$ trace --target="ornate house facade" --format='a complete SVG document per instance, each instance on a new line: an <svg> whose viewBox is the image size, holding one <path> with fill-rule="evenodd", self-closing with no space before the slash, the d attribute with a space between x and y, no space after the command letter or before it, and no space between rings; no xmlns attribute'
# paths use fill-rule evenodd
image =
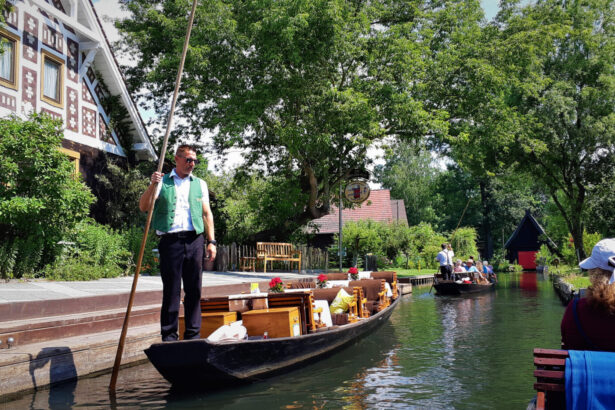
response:
<svg viewBox="0 0 615 410"><path fill-rule="evenodd" d="M135 103L130 96L114 55L93 5L90 0L9 0L13 5L11 12L5 14L6 23L0 30L4 51L0 56L0 116L16 115L25 119L32 112L43 112L63 121L64 131L63 151L73 159L76 167L89 179L93 163L102 152L125 158L128 149L133 148L139 160L156 160L157 156ZM117 135L123 131L110 129L110 113L105 111L102 101L110 95L117 96L128 113L127 122L129 126L122 129L128 135ZM121 146L121 141L132 141L132 147Z"/></svg>

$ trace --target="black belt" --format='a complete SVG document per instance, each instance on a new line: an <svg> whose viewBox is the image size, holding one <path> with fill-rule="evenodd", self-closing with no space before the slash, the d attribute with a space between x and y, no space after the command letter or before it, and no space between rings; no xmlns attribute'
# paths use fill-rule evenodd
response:
<svg viewBox="0 0 615 410"><path fill-rule="evenodd" d="M179 231L181 232L167 233L160 236L166 238L189 239L194 238L197 236L196 231Z"/></svg>

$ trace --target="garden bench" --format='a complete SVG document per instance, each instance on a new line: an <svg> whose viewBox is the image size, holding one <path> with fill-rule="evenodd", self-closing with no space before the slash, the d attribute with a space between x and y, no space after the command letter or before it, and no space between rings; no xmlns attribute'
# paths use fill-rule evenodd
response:
<svg viewBox="0 0 615 410"><path fill-rule="evenodd" d="M301 251L294 249L293 245L289 243L259 242L257 242L256 249L257 253L256 258L256 262L263 261L264 267L264 272L266 272L267 266L267 262L280 261L286 261L291 262L291 271L292 269L292 263L297 262L297 270L300 271L301 261Z"/></svg>

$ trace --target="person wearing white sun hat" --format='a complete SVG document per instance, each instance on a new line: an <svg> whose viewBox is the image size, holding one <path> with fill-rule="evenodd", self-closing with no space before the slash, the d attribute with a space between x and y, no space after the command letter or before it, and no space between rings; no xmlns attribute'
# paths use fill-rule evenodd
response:
<svg viewBox="0 0 615 410"><path fill-rule="evenodd" d="M575 298L568 304L561 323L562 349L615 351L615 239L609 238L600 241L594 246L591 256L581 262L579 266L588 271L591 284L587 290L587 296L581 299Z"/></svg>

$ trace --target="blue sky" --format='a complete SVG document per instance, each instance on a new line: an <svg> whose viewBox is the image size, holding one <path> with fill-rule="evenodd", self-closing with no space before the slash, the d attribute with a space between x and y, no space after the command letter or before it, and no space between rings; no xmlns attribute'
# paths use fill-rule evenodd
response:
<svg viewBox="0 0 615 410"><path fill-rule="evenodd" d="M485 15L488 21L494 18L498 11L499 7L499 1L497 0L481 0L481 4L483 8L485 11Z"/></svg>

